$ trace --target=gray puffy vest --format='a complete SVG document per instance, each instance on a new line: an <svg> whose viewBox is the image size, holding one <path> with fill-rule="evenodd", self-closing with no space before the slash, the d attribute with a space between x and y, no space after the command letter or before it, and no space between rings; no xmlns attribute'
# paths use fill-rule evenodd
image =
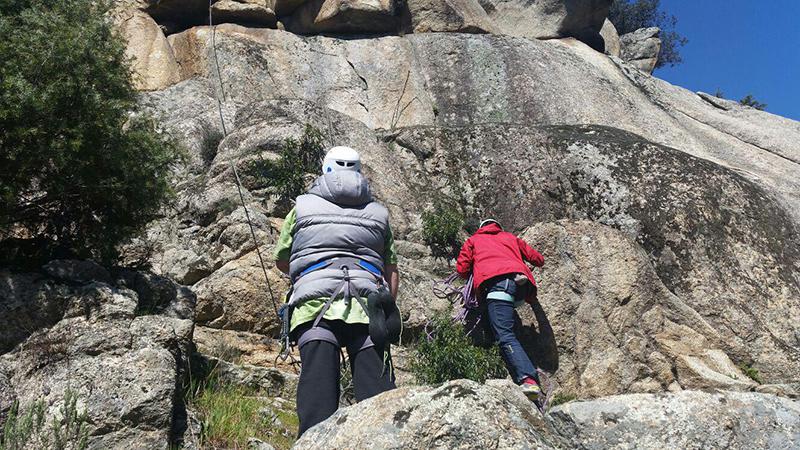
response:
<svg viewBox="0 0 800 450"><path fill-rule="evenodd" d="M342 284L344 273L340 267L335 264L309 271L314 265L330 261L357 259L370 264L383 273L384 269L385 241L388 230L388 210L373 199L366 179L358 172L341 171L327 173L316 180L308 193L297 198L295 210L297 218L294 230L290 262L290 275L293 281L293 291L290 303L294 305L309 299L330 297ZM351 294L363 297L376 290L380 279L370 272L349 264Z"/></svg>

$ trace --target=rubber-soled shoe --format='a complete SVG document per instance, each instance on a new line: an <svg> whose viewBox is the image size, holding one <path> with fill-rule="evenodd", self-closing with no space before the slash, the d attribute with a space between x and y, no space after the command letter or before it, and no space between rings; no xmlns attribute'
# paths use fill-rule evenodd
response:
<svg viewBox="0 0 800 450"><path fill-rule="evenodd" d="M526 378L520 386L522 391L526 396L529 400L534 401L538 399L541 394L541 389L536 381L531 378Z"/></svg>

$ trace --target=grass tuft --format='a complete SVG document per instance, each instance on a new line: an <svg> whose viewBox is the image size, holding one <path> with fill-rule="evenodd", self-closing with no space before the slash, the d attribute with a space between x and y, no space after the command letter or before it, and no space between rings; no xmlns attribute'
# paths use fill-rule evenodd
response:
<svg viewBox="0 0 800 450"><path fill-rule="evenodd" d="M567 392L556 392L553 397L550 401L550 406L555 406L573 401L577 399L577 395Z"/></svg>
<svg viewBox="0 0 800 450"><path fill-rule="evenodd" d="M190 408L197 412L202 424L201 441L202 448L223 448L235 450L248 448L248 438L256 438L268 443L279 449L289 449L293 445L299 424L293 405L283 408L273 403L271 399L263 396L256 389L219 380L214 366L205 378L198 382L193 382L188 391L186 401Z"/></svg>

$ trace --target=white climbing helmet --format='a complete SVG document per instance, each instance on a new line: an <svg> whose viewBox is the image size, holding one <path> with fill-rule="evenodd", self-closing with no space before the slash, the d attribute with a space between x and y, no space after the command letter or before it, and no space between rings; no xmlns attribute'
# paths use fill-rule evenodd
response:
<svg viewBox="0 0 800 450"><path fill-rule="evenodd" d="M481 222L478 228L481 228L490 223L494 223L497 224L502 230L502 226L497 220L490 218L486 218L488 219L485 219Z"/></svg>
<svg viewBox="0 0 800 450"><path fill-rule="evenodd" d="M322 172L323 174L335 171L350 171L361 172L361 161L359 153L355 150L349 147L341 146L337 146L330 149L325 156L322 166Z"/></svg>

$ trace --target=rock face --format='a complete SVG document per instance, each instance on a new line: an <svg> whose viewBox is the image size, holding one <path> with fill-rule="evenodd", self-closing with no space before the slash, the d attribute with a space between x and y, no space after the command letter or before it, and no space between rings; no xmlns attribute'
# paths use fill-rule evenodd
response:
<svg viewBox="0 0 800 450"><path fill-rule="evenodd" d="M620 57L621 53L621 47L620 38L616 29L612 22L610 20L606 19L600 32L600 34L603 39L605 53L612 56Z"/></svg>
<svg viewBox="0 0 800 450"><path fill-rule="evenodd" d="M302 34L312 34L328 32L387 32L397 30L398 26L397 13L397 6L394 0L306 0L285 22L287 30Z"/></svg>
<svg viewBox="0 0 800 450"><path fill-rule="evenodd" d="M408 10L404 20L409 23L405 26L413 33L436 32L459 32L482 33L492 33L498 31L493 23L477 0L410 0L406 2Z"/></svg>
<svg viewBox="0 0 800 450"><path fill-rule="evenodd" d="M568 403L554 408L546 418L508 381L482 385L469 381L459 380L436 387L400 388L338 411L329 419L306 432L293 448L300 449L333 448L419 449L438 448L495 448L500 449L523 448L559 449L576 448L636 448L649 449L672 448L793 448L800 444L800 406L798 402L763 394L684 392L677 394L648 395L638 394L610 397L593 401Z"/></svg>
<svg viewBox="0 0 800 450"><path fill-rule="evenodd" d="M50 315L36 322L29 316L23 331L15 333L15 349L0 356L0 420L4 417L11 399L19 402L22 411L38 400L46 401L49 421L62 404L65 393L70 390L78 394L78 410L85 410L88 418L89 448L164 448L181 432L179 419L182 406L179 393L186 374L193 324L193 296L184 288L152 275L128 271L116 271L109 282L86 281L80 277L59 279L37 274L14 274L4 271L0 275L3 288L0 304L5 311L14 305L49 305ZM61 268L79 269L80 262L60 261ZM5 323L2 330L13 329L15 324ZM13 317L21 317L12 309Z"/></svg>
<svg viewBox="0 0 800 450"><path fill-rule="evenodd" d="M533 2L522 0L480 0L483 7L502 33L517 36L541 39L549 39L567 37L575 37L585 42L592 47L603 51L602 38L598 35L607 17L611 0L542 0Z"/></svg>
<svg viewBox="0 0 800 450"><path fill-rule="evenodd" d="M225 24L217 29L216 43L232 121L235 108L257 100L298 99L313 102L353 118L372 129L393 129L418 125L463 126L473 123L526 123L538 125L575 125L589 123L619 128L639 135L646 139L741 171L782 197L792 211L800 211L800 184L793 175L799 168L800 155L794 142L800 140L800 123L743 107L728 110L716 108L698 95L619 64L576 41L541 41L486 35L426 34L368 39L305 38L275 30L254 30ZM214 95L215 77L209 83L198 80L159 93L152 98L163 98L164 110L174 122L203 117L216 127ZM181 36L188 43L175 55L182 66L193 66L192 76L217 76L209 53L211 37L207 28L198 27ZM192 97L182 100L180 113L168 104L181 95ZM195 129L191 136L193 147L200 131Z"/></svg>
<svg viewBox="0 0 800 450"><path fill-rule="evenodd" d="M620 37L620 55L623 60L630 63L642 71L649 74L652 73L656 66L661 47L661 41L659 37L660 29L655 26L650 28L643 28L624 35Z"/></svg>
<svg viewBox="0 0 800 450"><path fill-rule="evenodd" d="M171 48L161 28L148 14L138 10L120 11L116 16L116 22L123 36L127 41L126 56L132 58L133 64L135 87L140 90L149 91L163 89L180 81L179 68Z"/></svg>
<svg viewBox="0 0 800 450"><path fill-rule="evenodd" d="M177 214L151 225L147 238L154 250L153 263L158 272L193 287L198 296L197 320L205 326L263 333L277 329L271 302L232 180L231 162L243 173L256 158L275 158L285 138L300 136L307 123L322 131L327 146L345 142L361 151L376 194L389 207L404 279L400 300L409 333L416 333L435 311L449 306L431 295L430 279L443 278L452 270L447 261L433 257L422 239L420 214L436 200L454 205L467 216L497 216L508 229L522 233L548 257L540 289L541 312L523 312L523 329L533 357L573 393L586 396L713 387L747 390L755 385L738 366L756 368L767 383L797 382L800 340L794 324L800 319L798 220L800 185L795 177L800 159L792 140L800 140L800 125L796 122L731 104L721 109L699 95L675 87L596 52L577 41L542 41L486 35L426 34L368 39L303 38L290 33L225 25L217 29L217 50L227 99L223 109L229 134L211 153L204 150L204 135L219 128L214 94L218 81L208 59L209 31L202 26L173 37L183 42L177 59L194 68L195 78L148 96L147 103L165 117L195 157L180 182ZM245 176L245 197L265 254L274 246L282 215L257 178ZM270 282L278 297L287 284L274 267L268 266Z"/></svg>

